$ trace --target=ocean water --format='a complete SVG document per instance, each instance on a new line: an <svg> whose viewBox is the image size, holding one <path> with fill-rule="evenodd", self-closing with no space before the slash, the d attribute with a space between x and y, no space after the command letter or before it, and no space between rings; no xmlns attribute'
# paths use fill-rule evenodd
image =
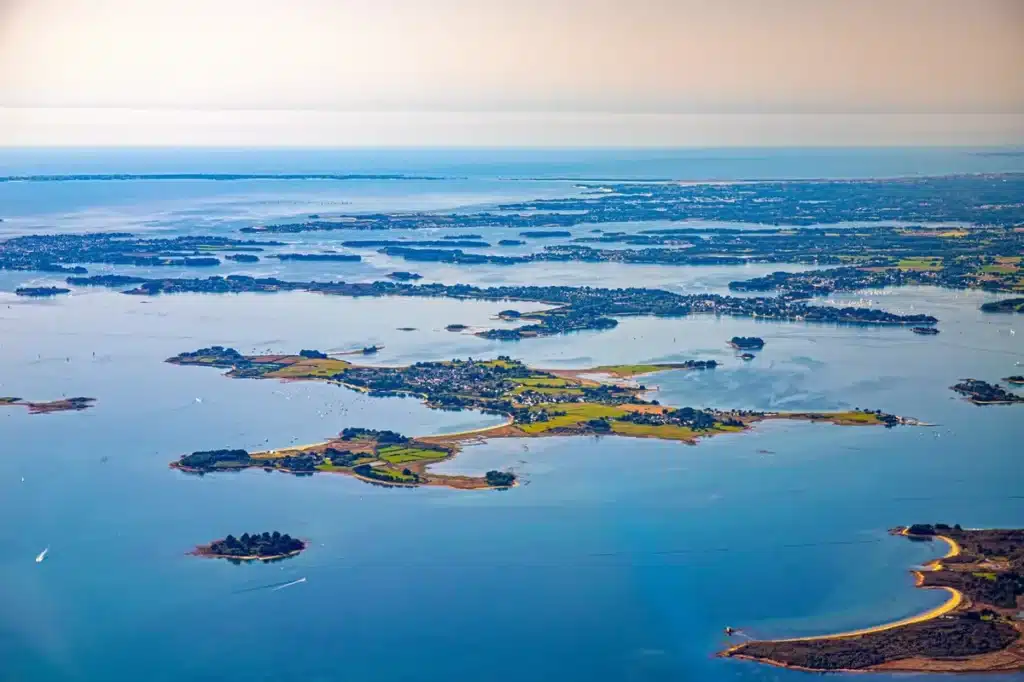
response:
<svg viewBox="0 0 1024 682"><path fill-rule="evenodd" d="M901 329L839 327L696 316L682 319L624 319L616 329L502 344L443 329L451 323L493 327L501 303L414 299L350 299L291 292L274 295L132 297L105 290L76 289L70 297L28 302L9 293L37 273L0 273L0 394L40 400L77 395L98 397L96 407L80 413L29 415L24 409L0 408L0 680L786 680L809 678L807 674L712 657L731 642L721 632L727 624L756 637L785 637L867 626L917 613L943 601L943 595L915 589L908 570L945 550L929 543L910 543L885 533L899 523L942 521L972 527L1024 524L1024 469L1019 465L1024 423L1018 406L977 407L959 399L947 387L963 376L997 379L1024 365L1024 331L1014 316L984 316L977 309L991 295L912 287L835 299L844 303L929 312L940 318L940 336L920 337ZM330 385L226 379L215 369L174 367L163 358L215 342L245 351L345 350L378 343L374 364L509 354L544 368L713 357L723 364L712 372L667 372L640 379L663 403L709 407L845 409L864 406L919 418L936 426L896 429L779 423L693 445L611 437L489 441L437 467L455 473L515 467L525 484L508 492L380 489L342 476L301 478L255 471L203 477L182 475L166 465L186 451L313 442L349 426L390 428L414 435L458 431L498 421L489 415L432 411L409 399L375 399ZM601 159L532 159L527 155L424 158L387 153L362 165L330 166L327 152L307 160L309 169L408 168L408 172L454 173L461 163L464 190L423 181L253 188L226 183L0 184L4 233L108 228L105 217L123 217L116 228L167 233L223 231L267 216L308 213L315 194L365 204L453 207L493 202L495 197L565 192L565 183L499 179L515 166L523 178L568 173L653 175L668 161L621 153ZM603 264L456 268L371 261L363 264L273 264L279 277L371 279L391 269L419 269L432 281L658 286L680 291L723 291L730 280L763 274L756 267L607 266ZM843 167L878 175L945 162L952 172L1016 158L972 156L966 150L804 158L794 151L762 166L764 176L786 176L817 161L820 175L842 175ZM292 561L236 566L185 555L195 545L228 534L276 529L311 540L310 550ZM36 172L191 170L181 152L101 159L76 154L35 153ZM195 158L202 171L283 168L280 158L252 153ZM724 342L732 336L758 334L767 347L748 364ZM24 157L1 156L2 168L26 169ZM734 158L733 174L739 178L757 163ZM219 219L204 216L204 206L230 206ZM274 586L305 578L306 582L275 591Z"/></svg>

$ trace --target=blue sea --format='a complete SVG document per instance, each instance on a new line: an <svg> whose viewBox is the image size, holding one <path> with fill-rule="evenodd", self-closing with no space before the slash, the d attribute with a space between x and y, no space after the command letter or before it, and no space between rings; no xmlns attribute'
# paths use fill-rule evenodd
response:
<svg viewBox="0 0 1024 682"><path fill-rule="evenodd" d="M0 682L326 681L794 681L811 675L712 656L735 641L722 634L727 624L757 638L799 636L868 626L922 612L944 601L944 595L914 588L909 569L942 554L945 547L890 537L888 527L915 522L947 522L972 527L1024 526L1024 407L970 405L947 388L961 377L998 379L1024 366L1024 325L1014 316L982 315L977 306L998 295L908 287L836 297L831 301L939 316L941 335L922 338L902 329L861 328L706 317L624 319L614 330L502 343L444 330L447 325L494 326L501 302L326 297L312 294L132 297L106 290L76 289L69 296L39 301L14 297L16 286L60 282L46 273L0 272L0 393L39 401L80 394L99 398L90 411L46 415L0 410ZM238 227L346 211L473 210L507 201L573 195L575 179L716 179L851 177L1024 170L1024 157L959 149L498 151L10 150L0 152L0 174L224 172L402 173L441 176L441 180L104 181L0 184L0 238L36 232L126 231L156 235L235 234ZM163 358L214 343L247 352L385 346L372 362L386 364L508 354L545 369L712 357L723 364L713 372L659 374L641 379L664 404L791 410L877 408L936 425L891 429L774 422L691 446L657 441L583 437L494 441L469 447L438 470L468 473L512 467L525 484L506 492L376 488L342 476L295 477L257 471L194 478L168 468L168 462L192 450L232 447L258 449L319 441L348 426L394 429L411 435L453 432L497 423L493 415L431 411L412 399L374 398L325 384L230 380L214 369L171 366ZM368 250L361 263L231 263L212 270L89 267L91 271L196 274L262 273L286 278L370 281L396 269L415 269L429 281L486 285L516 283L659 287L681 292L726 292L728 281L765 274L782 266L636 266L586 263L505 267L407 263ZM193 546L225 535L275 529L311 540L309 551L283 563L237 566L186 555ZM393 238L392 232L279 235L293 252L333 248L344 238ZM747 364L724 343L734 335L761 335L767 347ZM961 677L957 680L1003 680L1012 676Z"/></svg>

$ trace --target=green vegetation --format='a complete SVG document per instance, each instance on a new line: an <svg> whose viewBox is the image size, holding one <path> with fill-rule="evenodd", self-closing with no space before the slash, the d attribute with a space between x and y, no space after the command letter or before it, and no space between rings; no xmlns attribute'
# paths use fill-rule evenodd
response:
<svg viewBox="0 0 1024 682"><path fill-rule="evenodd" d="M409 447L396 445L380 448L377 452L378 456L385 461L394 464L443 459L449 456L450 452L442 448Z"/></svg>
<svg viewBox="0 0 1024 682"><path fill-rule="evenodd" d="M238 561L257 560L267 561L284 558L298 554L306 548L306 542L275 531L251 534L243 533L238 539L230 534L223 539L196 548L195 554Z"/></svg>
<svg viewBox="0 0 1024 682"><path fill-rule="evenodd" d="M549 403L534 406L530 408L530 412L538 420L531 423L518 424L519 428L527 434L538 434L558 429L562 429L580 426L584 422L594 419L611 418L623 415L627 412L621 408L604 405L583 403Z"/></svg>
<svg viewBox="0 0 1024 682"><path fill-rule="evenodd" d="M942 257L935 257L931 258L925 257L917 257L913 258L908 258L900 259L898 263L898 267L903 270L934 271L942 270L943 265L943 261Z"/></svg>
<svg viewBox="0 0 1024 682"><path fill-rule="evenodd" d="M509 417L508 425L445 436L411 438L392 431L349 427L326 443L255 453L238 450L197 451L183 457L174 465L183 470L198 473L255 467L301 475L317 472L341 472L384 483L451 485L455 487L496 487L483 477L437 475L426 471L429 465L454 455L460 443L471 438L587 434L603 434L694 442L700 436L742 430L757 420L786 418L829 421L840 424L900 424L899 418L879 412L855 411L831 414L774 414L665 407L642 398L643 387L581 378L588 373L612 372L627 376L672 369L713 370L716 361L691 360L680 363L640 363L552 373L531 368L505 355L492 360L459 360L423 362L404 367L361 366L329 358L319 351L308 350L298 355L243 356L234 349L215 346L169 358L171 363L229 368L228 377L327 380L377 397L416 395L432 408L451 410L472 409Z"/></svg>

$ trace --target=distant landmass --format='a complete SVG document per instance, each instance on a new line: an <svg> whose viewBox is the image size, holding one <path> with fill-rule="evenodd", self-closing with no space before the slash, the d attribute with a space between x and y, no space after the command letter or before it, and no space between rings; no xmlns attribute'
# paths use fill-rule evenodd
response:
<svg viewBox="0 0 1024 682"><path fill-rule="evenodd" d="M55 182L78 181L121 181L144 180L148 181L187 180L228 181L247 180L440 180L445 178L438 176L420 176L400 174L322 174L318 173L304 174L245 174L199 173L139 174L127 174L64 174L40 175L0 176L0 182Z"/></svg>

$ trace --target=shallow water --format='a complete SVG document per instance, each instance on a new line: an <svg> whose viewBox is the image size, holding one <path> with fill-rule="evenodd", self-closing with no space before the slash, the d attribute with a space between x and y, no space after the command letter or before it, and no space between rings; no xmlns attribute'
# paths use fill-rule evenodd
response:
<svg viewBox="0 0 1024 682"><path fill-rule="evenodd" d="M990 295L913 288L836 300L935 313L942 334L923 338L906 330L765 322L707 316L624 319L616 329L502 344L443 329L451 323L493 327L502 303L406 299L352 299L306 294L135 297L89 288L49 301L28 301L0 292L0 394L43 400L75 395L97 396L97 406L84 412L32 416L19 407L0 410L0 679L53 681L218 680L800 680L805 674L711 657L731 641L721 634L727 624L759 637L797 636L867 626L924 611L945 599L942 594L914 589L908 569L943 553L946 547L889 537L885 529L899 524L940 521L972 527L1024 525L1024 480L1017 445L1024 436L1020 406L971 406L947 389L962 376L998 380L1024 363L1024 335L1015 317L980 314L977 306ZM494 416L433 411L409 399L377 399L326 384L227 379L216 369L175 367L163 358L214 343L250 351L349 350L373 343L385 348L367 361L382 364L509 354L541 367L582 367L613 363L713 358L723 364L712 372L666 372L639 379L667 404L789 410L877 408L930 421L935 427L885 429L773 422L690 446L650 440L567 438L493 441L470 447L437 470L476 473L513 466L525 484L507 492L381 488L340 476L296 477L259 471L197 477L170 470L166 464L186 451L223 447L278 447L324 439L346 426L389 428L413 435L456 431L496 423ZM718 290L750 269L617 266L466 268L436 265L423 273L440 281L578 283ZM237 566L185 556L194 545L229 534L275 529L311 540L309 552L278 564ZM724 343L734 334L765 337L766 347L748 364ZM2 273L0 288L8 292L29 273ZM275 592L271 587L304 577L307 581ZM47 545L51 551L40 565L33 558Z"/></svg>

